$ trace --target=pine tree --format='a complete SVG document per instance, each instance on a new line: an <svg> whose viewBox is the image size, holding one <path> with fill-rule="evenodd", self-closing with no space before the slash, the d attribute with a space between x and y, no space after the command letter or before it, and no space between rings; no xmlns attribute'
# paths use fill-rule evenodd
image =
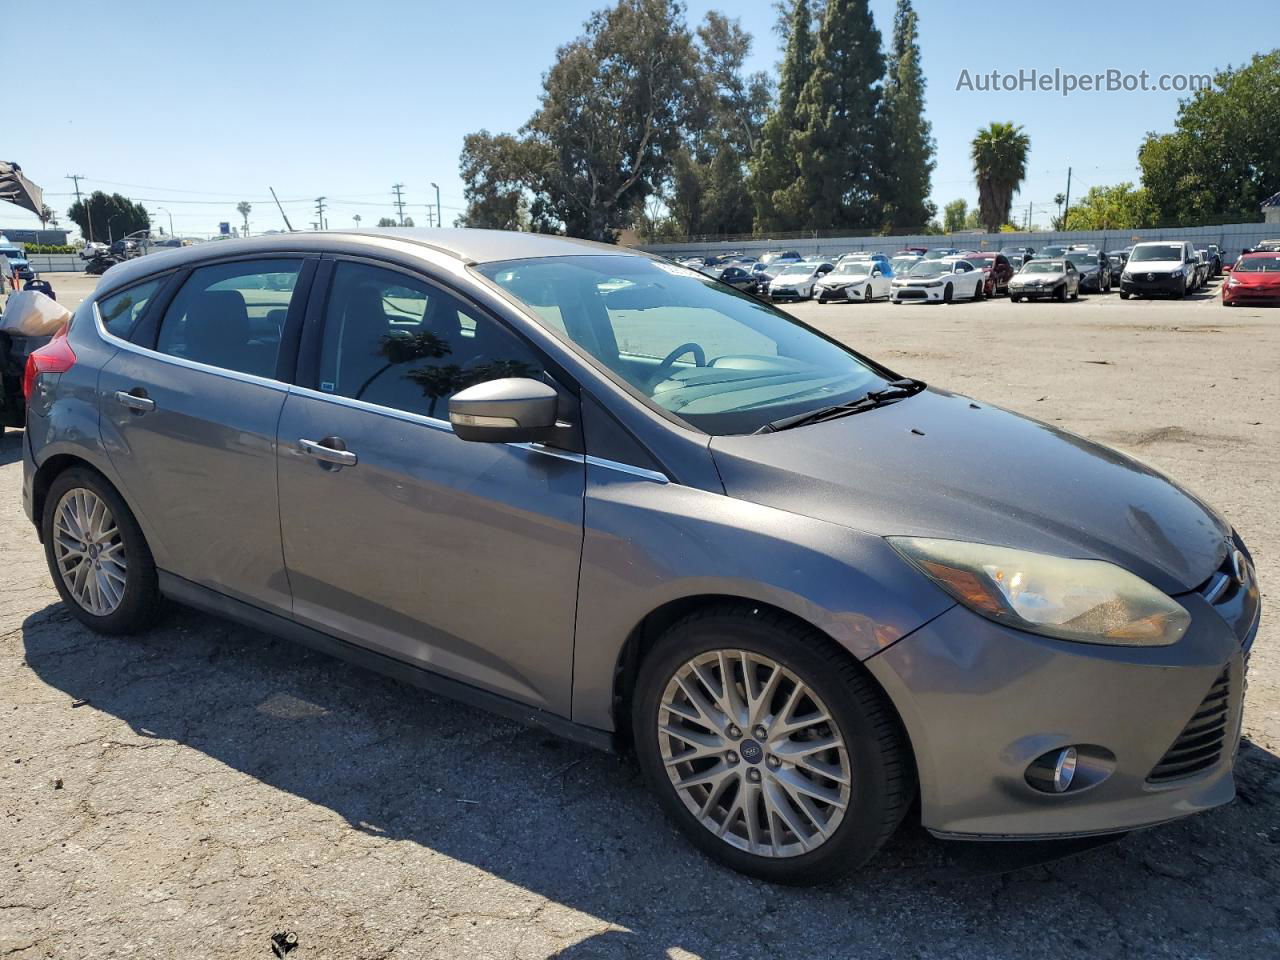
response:
<svg viewBox="0 0 1280 960"><path fill-rule="evenodd" d="M884 96L884 106L888 128L888 148L885 169L886 226L900 230L920 230L936 213L936 206L928 202L934 161L935 145L931 135L931 125L924 117L924 93L926 81L922 73L917 35L917 17L910 0L898 0Z"/></svg>
<svg viewBox="0 0 1280 960"><path fill-rule="evenodd" d="M816 229L874 227L882 222L882 163L886 152L881 83L885 72L880 33L875 26L867 0L828 0L817 38L813 70L801 92L796 111L798 129L791 137L801 176L775 201L782 210L803 211L810 226Z"/></svg>
<svg viewBox="0 0 1280 960"><path fill-rule="evenodd" d="M776 198L794 185L799 177L799 169L791 140L797 129L796 111L801 92L805 88L814 67L814 43L811 29L812 15L809 0L795 0L787 32L788 40L780 73L777 104L764 124L758 149L750 164L749 188L756 207L755 228L757 233L801 228L807 218L796 219L795 211L779 210Z"/></svg>

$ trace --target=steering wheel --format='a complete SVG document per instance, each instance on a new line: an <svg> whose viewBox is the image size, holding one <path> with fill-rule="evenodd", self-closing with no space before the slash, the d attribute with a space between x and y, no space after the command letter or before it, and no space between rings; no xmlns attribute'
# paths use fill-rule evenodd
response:
<svg viewBox="0 0 1280 960"><path fill-rule="evenodd" d="M696 367L706 367L706 353L698 343L687 342L674 349L663 359L650 378L647 389L652 389L665 380L673 367L676 360L688 352L693 354Z"/></svg>

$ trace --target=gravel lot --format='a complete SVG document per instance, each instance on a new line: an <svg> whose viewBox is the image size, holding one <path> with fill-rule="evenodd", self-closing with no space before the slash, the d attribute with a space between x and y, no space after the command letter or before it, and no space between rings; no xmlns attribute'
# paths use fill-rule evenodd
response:
<svg viewBox="0 0 1280 960"><path fill-rule="evenodd" d="M861 877L833 889L782 890L730 873L701 858L666 825L630 764L423 694L225 622L177 609L141 639L98 639L75 624L58 604L37 541L20 508L20 434L9 432L0 446L0 958L270 958L272 933L295 930L300 944L290 958L461 958L1018 957L1035 954L1105 957L1276 957L1280 950L1280 667L1274 618L1265 621L1253 657L1237 802L1225 809L1086 849L939 843L916 828L905 828ZM1211 293L1183 302L1120 302L1114 293L1065 304L799 305L795 312L900 371L1057 423L1136 455L1194 487L1227 514L1252 545L1268 602L1280 577L1280 310L1224 309ZM93 280L55 279L61 300L74 306ZM1068 852L1074 856L1013 870L1022 861Z"/></svg>

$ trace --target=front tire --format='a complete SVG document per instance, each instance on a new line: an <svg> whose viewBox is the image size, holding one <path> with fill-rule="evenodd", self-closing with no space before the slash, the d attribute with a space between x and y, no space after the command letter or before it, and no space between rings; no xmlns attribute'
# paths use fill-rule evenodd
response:
<svg viewBox="0 0 1280 960"><path fill-rule="evenodd" d="M76 467L57 475L46 494L41 521L46 557L55 586L71 614L92 630L105 634L125 634L138 632L153 622L161 606L154 560L140 528L129 507L106 479L88 468Z"/></svg>
<svg viewBox="0 0 1280 960"><path fill-rule="evenodd" d="M637 683L632 719L635 747L644 776L666 812L698 848L734 869L774 882L801 884L824 882L850 872L869 860L900 823L914 794L914 770L896 714L882 692L853 658L816 630L779 615L728 605L692 614L670 628L644 660Z"/></svg>
<svg viewBox="0 0 1280 960"><path fill-rule="evenodd" d="M942 301L945 303L951 303L953 296L953 289L952 284L949 283L945 286Z"/></svg>

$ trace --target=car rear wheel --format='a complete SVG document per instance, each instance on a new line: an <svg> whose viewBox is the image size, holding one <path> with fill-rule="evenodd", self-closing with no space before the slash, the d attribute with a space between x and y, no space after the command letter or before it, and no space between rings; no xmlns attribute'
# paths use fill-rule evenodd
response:
<svg viewBox="0 0 1280 960"><path fill-rule="evenodd" d="M691 615L673 626L646 657L638 680L632 718L637 755L647 781L667 813L698 848L735 869L775 882L804 884L827 881L856 869L868 860L898 826L914 793L914 771L898 719L882 693L853 658L817 631L779 616L728 606Z"/></svg>
<svg viewBox="0 0 1280 960"><path fill-rule="evenodd" d="M57 475L46 494L41 522L47 562L56 588L71 613L89 628L108 635L140 631L153 621L161 605L153 557L133 514L113 487L99 474L86 468L73 468Z"/></svg>

